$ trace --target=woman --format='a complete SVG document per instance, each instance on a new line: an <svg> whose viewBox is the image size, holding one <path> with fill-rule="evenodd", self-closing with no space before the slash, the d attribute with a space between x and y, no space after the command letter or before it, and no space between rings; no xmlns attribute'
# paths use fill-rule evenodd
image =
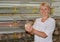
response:
<svg viewBox="0 0 60 42"><path fill-rule="evenodd" d="M30 33L33 34L34 34L34 42L53 42L52 39L52 35L55 28L55 20L53 18L49 17L50 13L50 7L48 3L44 2L42 4L41 2L40 8L40 12L42 16L42 18L37 18L36 21L35 21L33 26L32 26L29 24L25 24L25 30Z"/></svg>

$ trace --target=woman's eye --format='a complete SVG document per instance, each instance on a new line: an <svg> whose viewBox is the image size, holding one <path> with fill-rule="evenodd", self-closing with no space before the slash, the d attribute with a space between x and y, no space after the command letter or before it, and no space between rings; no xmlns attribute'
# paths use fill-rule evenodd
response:
<svg viewBox="0 0 60 42"><path fill-rule="evenodd" d="M46 7L45 10L47 10Z"/></svg>

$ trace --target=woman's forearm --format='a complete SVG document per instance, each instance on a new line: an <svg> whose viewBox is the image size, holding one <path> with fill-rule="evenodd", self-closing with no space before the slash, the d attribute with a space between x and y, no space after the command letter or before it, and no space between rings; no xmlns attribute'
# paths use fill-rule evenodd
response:
<svg viewBox="0 0 60 42"><path fill-rule="evenodd" d="M33 29L31 33L39 36L43 38L46 38L47 37L46 33Z"/></svg>

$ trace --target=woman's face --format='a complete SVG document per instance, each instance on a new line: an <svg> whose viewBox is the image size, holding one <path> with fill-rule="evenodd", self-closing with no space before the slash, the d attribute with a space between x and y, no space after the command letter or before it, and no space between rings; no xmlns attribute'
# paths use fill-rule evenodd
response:
<svg viewBox="0 0 60 42"><path fill-rule="evenodd" d="M40 8L40 12L42 16L48 16L50 12L50 9L46 6L41 6Z"/></svg>

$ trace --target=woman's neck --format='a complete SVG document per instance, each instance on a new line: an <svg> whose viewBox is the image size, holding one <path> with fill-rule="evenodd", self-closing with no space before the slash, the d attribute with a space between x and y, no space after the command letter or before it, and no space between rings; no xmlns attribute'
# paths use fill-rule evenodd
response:
<svg viewBox="0 0 60 42"><path fill-rule="evenodd" d="M46 19L50 17L48 16L44 16L46 17L42 17L42 19Z"/></svg>
<svg viewBox="0 0 60 42"><path fill-rule="evenodd" d="M50 17L48 16L44 16L46 17L42 17L41 21L44 22Z"/></svg>

